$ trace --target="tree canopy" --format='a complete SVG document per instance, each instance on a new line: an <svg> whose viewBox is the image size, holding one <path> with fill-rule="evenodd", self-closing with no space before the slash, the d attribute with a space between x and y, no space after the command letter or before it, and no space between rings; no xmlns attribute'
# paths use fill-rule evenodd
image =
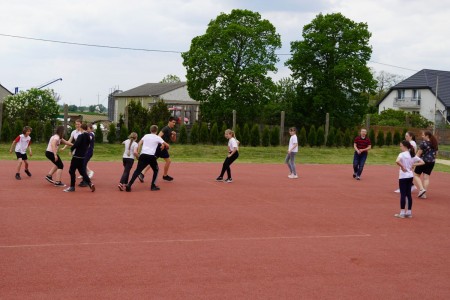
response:
<svg viewBox="0 0 450 300"><path fill-rule="evenodd" d="M319 14L311 23L304 26L302 35L304 40L291 42L291 52L292 56L285 64L290 67L294 80L298 80L301 87L298 94L299 98L294 109L300 113L306 124L323 124L328 111L334 127L344 127L359 124L367 110L368 99L367 94L374 91L376 83L366 63L370 59L372 51L369 41L371 34L366 23L356 23L339 13L325 15Z"/></svg>
<svg viewBox="0 0 450 300"><path fill-rule="evenodd" d="M223 121L230 122L232 115L232 110L236 110L241 120L254 121L259 115L259 111L269 100L273 91L274 85L267 73L277 71L275 64L279 61L274 51L281 47L281 39L274 26L268 20L262 20L259 13L246 10L235 9L229 14L222 13L215 19L210 22L205 34L194 38L191 43L189 51L182 53L183 63L187 70L188 91L191 97L201 103L202 118L220 123Z"/></svg>
<svg viewBox="0 0 450 300"><path fill-rule="evenodd" d="M176 75L171 74L167 75L159 82L162 83L177 83L181 82L180 78Z"/></svg>
<svg viewBox="0 0 450 300"><path fill-rule="evenodd" d="M38 121L46 121L55 119L57 116L59 111L59 107L53 91L48 89L39 89L33 88L26 91L20 91L18 94L7 96L4 102L4 115L5 119L11 122L18 119L22 120L24 124L28 124L31 120Z"/></svg>

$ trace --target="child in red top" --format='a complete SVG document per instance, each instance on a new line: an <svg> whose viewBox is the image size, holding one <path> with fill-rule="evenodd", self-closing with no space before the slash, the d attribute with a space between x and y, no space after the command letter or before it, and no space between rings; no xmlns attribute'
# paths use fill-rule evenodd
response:
<svg viewBox="0 0 450 300"><path fill-rule="evenodd" d="M30 133L31 135L32 128L26 125L23 129L23 133L18 136L13 142L10 148L10 153L12 153L12 149L15 147L15 151L18 162L15 178L18 180L21 180L20 173L22 162L24 162L25 172L30 178L32 175L28 169L29 165L27 161L27 155L26 153L29 148L30 158L32 155L32 151L30 146L31 140Z"/></svg>

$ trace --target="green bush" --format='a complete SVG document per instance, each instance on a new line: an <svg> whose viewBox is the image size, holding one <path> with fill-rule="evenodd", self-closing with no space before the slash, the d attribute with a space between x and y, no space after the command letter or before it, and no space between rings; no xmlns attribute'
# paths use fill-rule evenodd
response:
<svg viewBox="0 0 450 300"><path fill-rule="evenodd" d="M99 123L98 122L97 127L95 131L95 143L101 143L99 144L103 143L103 133L101 129L101 124Z"/></svg>
<svg viewBox="0 0 450 300"><path fill-rule="evenodd" d="M307 144L307 139L306 130L304 126L303 126L300 131L299 134L298 139L298 143L301 147L305 147Z"/></svg>
<svg viewBox="0 0 450 300"><path fill-rule="evenodd" d="M163 121L159 121L157 124L159 131L161 131L163 127L164 127L168 124ZM151 131L149 129L145 132L148 133ZM150 128L150 126L153 124L148 124L148 128Z"/></svg>
<svg viewBox="0 0 450 300"><path fill-rule="evenodd" d="M386 135L385 141L385 145L388 146L392 145L392 134L389 130Z"/></svg>
<svg viewBox="0 0 450 300"><path fill-rule="evenodd" d="M251 138L250 145L254 147L260 146L260 135L259 126L256 124L254 124L251 130Z"/></svg>
<svg viewBox="0 0 450 300"><path fill-rule="evenodd" d="M379 131L377 135L377 137L376 142L377 146L382 147L384 144L385 146L385 136L383 131Z"/></svg>
<svg viewBox="0 0 450 300"><path fill-rule="evenodd" d="M225 122L224 124L223 122L221 131L219 135L219 143L222 144L226 144L228 143L227 138L226 139L224 135L225 133L225 132L228 128Z"/></svg>
<svg viewBox="0 0 450 300"><path fill-rule="evenodd" d="M34 120L30 120L28 126L30 126L32 128L31 137L33 142L38 143L40 142L41 138L40 134L42 134L38 121Z"/></svg>
<svg viewBox="0 0 450 300"><path fill-rule="evenodd" d="M310 147L314 147L317 143L317 135L316 130L314 125L311 125L308 136L308 143Z"/></svg>
<svg viewBox="0 0 450 300"><path fill-rule="evenodd" d="M128 139L129 134L128 132L128 128L124 125L123 124L120 128L120 142L122 142ZM140 138L139 136L138 138Z"/></svg>
<svg viewBox="0 0 450 300"><path fill-rule="evenodd" d="M195 145L196 144L199 142L199 126L197 122L195 122L192 127L191 129L190 136L190 140L191 144Z"/></svg>
<svg viewBox="0 0 450 300"><path fill-rule="evenodd" d="M399 131L396 130L394 133L393 140L393 144L395 145L399 145L399 144L401 141L402 140L400 135Z"/></svg>
<svg viewBox="0 0 450 300"><path fill-rule="evenodd" d="M12 144L13 137L12 139L12 134L9 122L5 120L3 123L2 127L1 136L1 140L4 142L11 142Z"/></svg>
<svg viewBox="0 0 450 300"><path fill-rule="evenodd" d="M350 129L346 128L345 132L344 133L343 142L343 146L346 147L351 147L353 146L353 142L354 140L350 132Z"/></svg>
<svg viewBox="0 0 450 300"><path fill-rule="evenodd" d="M178 140L179 143L184 145L187 144L187 129L185 124L182 124L180 128Z"/></svg>
<svg viewBox="0 0 450 300"><path fill-rule="evenodd" d="M375 133L374 129L370 129L369 134L369 138L371 142L372 148L375 147L376 143Z"/></svg>
<svg viewBox="0 0 450 300"><path fill-rule="evenodd" d="M263 129L262 136L262 146L267 147L270 145L270 130L268 126L266 124Z"/></svg>
<svg viewBox="0 0 450 300"><path fill-rule="evenodd" d="M337 129L336 133L335 142L335 146L338 147L342 147L344 143L344 134L341 129Z"/></svg>
<svg viewBox="0 0 450 300"><path fill-rule="evenodd" d="M211 128L210 133L209 139L211 144L216 145L219 139L219 133L217 123L214 123Z"/></svg>
<svg viewBox="0 0 450 300"><path fill-rule="evenodd" d="M236 124L236 126L234 130L233 130L235 134L235 138L240 141L241 135L241 130L239 124Z"/></svg>
<svg viewBox="0 0 450 300"><path fill-rule="evenodd" d="M280 135L280 128L278 126L274 126L271 131L270 144L273 146L277 146L279 145Z"/></svg>
<svg viewBox="0 0 450 300"><path fill-rule="evenodd" d="M43 141L49 141L53 133L53 129L52 122L50 121L46 121L44 125L43 136Z"/></svg>
<svg viewBox="0 0 450 300"><path fill-rule="evenodd" d="M208 126L206 122L204 122L201 124L199 138L199 142L203 144L207 144L209 139L209 135Z"/></svg>
<svg viewBox="0 0 450 300"><path fill-rule="evenodd" d="M23 133L24 124L23 124L22 120L16 120L14 128L14 132L12 133L12 137L13 139L19 135Z"/></svg>
<svg viewBox="0 0 450 300"><path fill-rule="evenodd" d="M115 143L117 139L116 136L116 127L114 123L111 123L109 126L109 130L107 136L108 143L111 144Z"/></svg>
<svg viewBox="0 0 450 300"><path fill-rule="evenodd" d="M323 146L325 142L325 134L323 126L321 126L317 129L316 136L317 134L316 141L316 145L319 147Z"/></svg>
<svg viewBox="0 0 450 300"><path fill-rule="evenodd" d="M336 133L335 129L334 127L330 127L327 138L327 141L326 146L331 147L335 145Z"/></svg>
<svg viewBox="0 0 450 300"><path fill-rule="evenodd" d="M245 123L244 127L243 128L243 133L240 141L242 145L247 146L250 144L250 127L248 123Z"/></svg>

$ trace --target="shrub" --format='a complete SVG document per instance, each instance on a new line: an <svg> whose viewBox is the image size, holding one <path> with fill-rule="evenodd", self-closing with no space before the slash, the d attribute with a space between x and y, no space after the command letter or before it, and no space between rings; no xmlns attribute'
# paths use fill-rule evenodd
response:
<svg viewBox="0 0 450 300"><path fill-rule="evenodd" d="M182 124L180 128L178 140L179 143L185 145L183 144L187 144L187 129L185 124Z"/></svg>
<svg viewBox="0 0 450 300"><path fill-rule="evenodd" d="M304 126L303 126L300 131L299 133L298 140L298 144L302 147L306 146L307 142L306 130Z"/></svg>
<svg viewBox="0 0 450 300"><path fill-rule="evenodd" d="M114 123L111 123L109 126L109 130L107 136L108 143L111 144L115 143L117 138L116 137L116 127Z"/></svg>
<svg viewBox="0 0 450 300"><path fill-rule="evenodd" d="M370 138L372 148L375 147L376 144L375 133L374 129L370 129L369 134L369 140Z"/></svg>
<svg viewBox="0 0 450 300"><path fill-rule="evenodd" d="M225 122L224 124L223 122L221 131L219 135L219 143L222 144L227 144L227 140L224 135L225 132L228 128Z"/></svg>
<svg viewBox="0 0 450 300"><path fill-rule="evenodd" d="M335 142L336 147L342 147L343 145L344 138L344 134L341 129L337 129L336 133Z"/></svg>
<svg viewBox="0 0 450 300"><path fill-rule="evenodd" d="M392 134L389 130L386 135L385 141L385 145L388 146L392 145Z"/></svg>
<svg viewBox="0 0 450 300"><path fill-rule="evenodd" d="M250 127L247 122L244 126L243 129L243 133L240 141L242 145L247 146L250 144Z"/></svg>
<svg viewBox="0 0 450 300"><path fill-rule="evenodd" d="M196 144L199 142L199 126L197 122L195 122L192 127L191 130L190 136L190 140L191 144L195 145Z"/></svg>
<svg viewBox="0 0 450 300"><path fill-rule="evenodd" d="M200 129L199 140L200 143L204 144L208 143L209 138L209 134L208 127L206 122L203 122L201 125Z"/></svg>
<svg viewBox="0 0 450 300"><path fill-rule="evenodd" d="M383 131L379 131L378 133L376 142L377 146L382 147L384 144L385 146L385 136Z"/></svg>
<svg viewBox="0 0 450 300"><path fill-rule="evenodd" d="M251 138L250 145L254 147L259 146L260 146L260 135L259 126L256 124L252 126L251 133Z"/></svg>
<svg viewBox="0 0 450 300"><path fill-rule="evenodd" d="M211 127L209 139L211 143L211 144L216 145L219 139L219 133L217 123L214 123L212 127Z"/></svg>
<svg viewBox="0 0 450 300"><path fill-rule="evenodd" d="M12 134L9 122L5 120L3 123L2 127L1 136L1 140L4 142L12 142Z"/></svg>
<svg viewBox="0 0 450 300"><path fill-rule="evenodd" d="M399 145L399 144L401 141L401 137L399 131L396 130L394 133L393 140L393 144L395 145Z"/></svg>
<svg viewBox="0 0 450 300"><path fill-rule="evenodd" d="M103 132L101 128L101 124L99 123L98 122L97 127L95 131L95 143L101 143L99 144L103 143Z"/></svg>
<svg viewBox="0 0 450 300"><path fill-rule="evenodd" d="M241 135L241 130L239 125L237 123L236 126L234 130L233 130L235 134L235 138L240 141Z"/></svg>
<svg viewBox="0 0 450 300"><path fill-rule="evenodd" d="M325 134L323 126L321 126L317 129L316 136L317 134L316 141L316 145L319 147L323 146L325 142Z"/></svg>
<svg viewBox="0 0 450 300"><path fill-rule="evenodd" d="M49 141L53 133L53 127L51 121L46 121L44 125L43 136L43 140L45 141Z"/></svg>
<svg viewBox="0 0 450 300"><path fill-rule="evenodd" d="M347 128L344 133L343 142L343 146L346 147L351 147L353 143L353 139L351 135L350 130Z"/></svg>
<svg viewBox="0 0 450 300"><path fill-rule="evenodd" d="M311 125L308 136L308 143L310 147L314 147L316 145L317 141L317 135L316 130L314 125Z"/></svg>
<svg viewBox="0 0 450 300"><path fill-rule="evenodd" d="M23 120L16 120L14 128L14 132L12 132L12 139L13 139L17 136L21 134L22 134L24 126L23 122L21 121Z"/></svg>
<svg viewBox="0 0 450 300"><path fill-rule="evenodd" d="M278 126L274 126L271 131L270 144L273 146L277 146L279 145L280 135L280 130Z"/></svg>
<svg viewBox="0 0 450 300"><path fill-rule="evenodd" d="M120 128L120 142L127 140L128 138L129 133L128 132L128 128L124 125L123 124ZM139 136L138 138L140 138Z"/></svg>
<svg viewBox="0 0 450 300"><path fill-rule="evenodd" d="M335 145L336 133L335 129L333 128L335 127L331 127L328 133L326 146L331 147Z"/></svg>
<svg viewBox="0 0 450 300"><path fill-rule="evenodd" d="M262 136L262 146L267 147L270 145L270 130L268 126L266 124L263 129Z"/></svg>
<svg viewBox="0 0 450 300"><path fill-rule="evenodd" d="M32 129L31 135L30 135L33 141L37 143L40 142L40 138L39 133L40 135L41 131L39 127L38 122L35 120L31 120L30 122L29 120L28 127L29 125ZM22 129L20 132L22 133Z"/></svg>

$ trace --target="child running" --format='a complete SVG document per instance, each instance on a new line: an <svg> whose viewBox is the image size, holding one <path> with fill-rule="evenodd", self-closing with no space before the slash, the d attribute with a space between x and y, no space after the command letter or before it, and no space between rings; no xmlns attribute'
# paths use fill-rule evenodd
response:
<svg viewBox="0 0 450 300"><path fill-rule="evenodd" d="M95 187L86 173L84 162L85 157L90 143L90 135L84 131L88 129L86 124L82 124L80 127L81 132L76 139L75 143L71 146L72 158L69 173L71 177L71 182L69 188L64 189L64 192L75 192L76 175L75 172L77 169L82 176L84 181L87 183L93 193L95 191Z"/></svg>
<svg viewBox="0 0 450 300"><path fill-rule="evenodd" d="M134 163L135 158L135 152L137 152L137 149L138 145L136 141L138 137L137 133L136 132L132 132L129 136L127 140L123 141L122 143L124 146L123 160L123 164L124 170L119 183L118 187L120 191L123 191L128 183L130 171Z"/></svg>
<svg viewBox="0 0 450 300"><path fill-rule="evenodd" d="M293 179L297 179L298 177L296 170L295 159L295 157L298 151L298 141L296 133L296 128L292 126L289 130L289 134L291 135L289 142L288 150L286 155L285 162L288 166L290 173L287 178Z"/></svg>
<svg viewBox="0 0 450 300"><path fill-rule="evenodd" d="M412 211L411 213L412 206L412 202L411 189L413 181L413 167L424 164L423 160L417 157L414 149L412 145L407 141L405 140L400 143L400 148L402 152L397 156L396 164L400 167L399 174L400 201L400 207L401 209L399 214L393 215L398 218L412 218ZM408 208L405 213L406 203L406 198L408 201Z"/></svg>
<svg viewBox="0 0 450 300"><path fill-rule="evenodd" d="M26 155L28 149L31 158L32 154L32 150L30 146L31 144L31 139L30 135L32 130L32 128L28 126L25 126L22 133L13 141L9 152L12 153L12 150L15 146L15 151L18 162L15 178L18 180L21 180L20 171L23 161L25 169L25 173L30 177L32 176L31 172L29 171L29 167L27 153Z"/></svg>
<svg viewBox="0 0 450 300"><path fill-rule="evenodd" d="M131 191L131 187L138 176L146 166L147 167L149 164L153 171L153 176L151 184L151 191L157 191L161 189L156 185L156 181L158 174L159 170L157 160L155 153L158 147L162 150L169 148L169 144L164 141L161 137L156 134L158 131L158 126L153 124L150 128L150 134L146 134L140 141L136 150L134 154L136 157L139 156L138 163L137 167L133 174L131 179L125 187L125 191L130 192ZM138 149L142 149L140 155L138 155Z"/></svg>
<svg viewBox="0 0 450 300"><path fill-rule="evenodd" d="M66 185L61 182L61 176L64 165L58 153L58 148L61 143L68 146L74 145L63 139L64 133L64 126L58 126L54 135L50 139L46 150L45 155L54 165L53 165L45 179L57 187L63 187ZM53 180L52 175L56 172L55 180Z"/></svg>
<svg viewBox="0 0 450 300"><path fill-rule="evenodd" d="M231 174L231 169L230 167L233 162L239 157L238 146L238 141L236 140L234 131L227 129L225 132L225 138L229 139L228 144L228 154L223 164L223 166L220 175L216 179L216 181L222 182L225 171L226 170L228 178L224 181L227 183L231 183L233 182Z"/></svg>

